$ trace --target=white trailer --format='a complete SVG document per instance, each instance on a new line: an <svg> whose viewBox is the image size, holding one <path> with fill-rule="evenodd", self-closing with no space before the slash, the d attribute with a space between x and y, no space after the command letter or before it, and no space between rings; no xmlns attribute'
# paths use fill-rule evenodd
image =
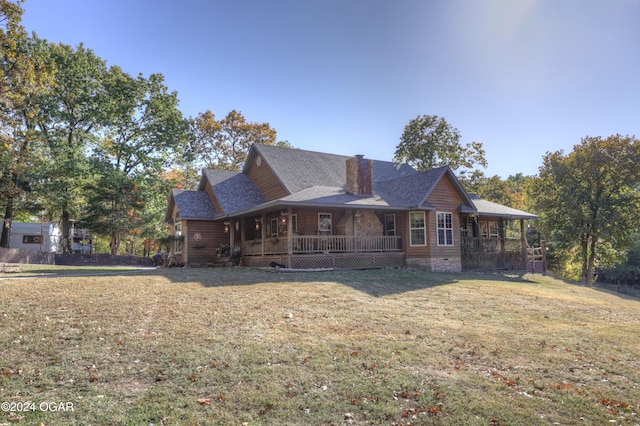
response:
<svg viewBox="0 0 640 426"><path fill-rule="evenodd" d="M31 223L23 222L12 222L10 244L10 248L33 250L50 253L62 253L62 233L60 224L57 222L35 222ZM73 243L72 244L73 252L88 253L92 253L93 249L93 237L90 232L84 229L77 229L72 225L70 232Z"/></svg>

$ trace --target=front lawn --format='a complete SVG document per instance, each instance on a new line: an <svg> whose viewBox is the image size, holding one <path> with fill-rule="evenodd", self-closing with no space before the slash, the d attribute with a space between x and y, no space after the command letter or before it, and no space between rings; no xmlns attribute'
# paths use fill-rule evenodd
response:
<svg viewBox="0 0 640 426"><path fill-rule="evenodd" d="M439 274L409 270L381 270L310 273L273 273L255 269L229 268L202 269L174 268L91 276L58 276L9 279L0 275L0 394L3 405L0 424L111 424L115 425L234 424L308 425L375 424L529 425L534 424L640 424L640 300L537 275Z"/></svg>

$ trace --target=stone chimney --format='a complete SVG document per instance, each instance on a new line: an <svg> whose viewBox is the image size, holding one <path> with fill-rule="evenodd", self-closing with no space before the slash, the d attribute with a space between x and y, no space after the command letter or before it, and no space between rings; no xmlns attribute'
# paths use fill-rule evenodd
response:
<svg viewBox="0 0 640 426"><path fill-rule="evenodd" d="M352 195L373 195L373 165L371 160L364 159L363 155L357 155L346 160L346 192Z"/></svg>

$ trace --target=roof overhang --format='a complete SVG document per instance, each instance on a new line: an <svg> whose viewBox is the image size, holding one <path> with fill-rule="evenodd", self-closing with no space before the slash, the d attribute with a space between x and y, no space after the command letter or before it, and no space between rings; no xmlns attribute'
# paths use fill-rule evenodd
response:
<svg viewBox="0 0 640 426"><path fill-rule="evenodd" d="M420 206L402 206L404 207L385 205L377 205L350 203L335 203L297 202L282 200L274 200L257 206L218 217L212 220L219 220L229 218L236 218L254 216L263 212L267 212L287 208L292 208L296 207L301 208L332 208L368 210L397 211L409 211L424 210L429 211L434 209L433 207L424 205Z"/></svg>

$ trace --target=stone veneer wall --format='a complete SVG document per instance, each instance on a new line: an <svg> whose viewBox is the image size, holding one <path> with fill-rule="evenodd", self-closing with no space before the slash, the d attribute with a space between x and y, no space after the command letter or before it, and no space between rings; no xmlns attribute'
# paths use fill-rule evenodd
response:
<svg viewBox="0 0 640 426"><path fill-rule="evenodd" d="M414 267L425 268L435 272L460 272L462 269L462 262L460 257L450 257L446 258L406 258L406 266Z"/></svg>
<svg viewBox="0 0 640 426"><path fill-rule="evenodd" d="M431 270L437 272L461 272L462 268L462 262L460 257L451 257L447 258L430 258Z"/></svg>

